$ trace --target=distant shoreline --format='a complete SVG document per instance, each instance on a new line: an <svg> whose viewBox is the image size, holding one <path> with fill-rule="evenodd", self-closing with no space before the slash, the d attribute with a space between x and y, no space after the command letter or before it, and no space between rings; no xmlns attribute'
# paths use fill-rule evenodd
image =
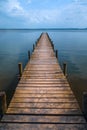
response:
<svg viewBox="0 0 87 130"><path fill-rule="evenodd" d="M87 28L0 28L0 30L87 30Z"/></svg>

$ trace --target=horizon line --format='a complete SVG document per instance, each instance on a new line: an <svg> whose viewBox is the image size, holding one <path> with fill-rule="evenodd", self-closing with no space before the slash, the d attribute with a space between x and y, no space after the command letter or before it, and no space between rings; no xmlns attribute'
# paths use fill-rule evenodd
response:
<svg viewBox="0 0 87 130"><path fill-rule="evenodd" d="M61 30L72 29L77 30L82 29L80 30L87 29L87 27L83 28L72 28L74 27L68 28L57 28L53 27L55 28L0 28L0 30L20 30L18 29L23 30L56 30L60 29Z"/></svg>

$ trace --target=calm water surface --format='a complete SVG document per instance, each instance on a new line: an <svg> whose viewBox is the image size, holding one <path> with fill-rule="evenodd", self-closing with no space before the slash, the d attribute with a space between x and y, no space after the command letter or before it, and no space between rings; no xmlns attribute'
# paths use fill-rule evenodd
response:
<svg viewBox="0 0 87 130"><path fill-rule="evenodd" d="M58 57L61 68L63 62L67 62L68 68L68 79L75 94L77 98L81 105L83 91L87 91L87 48L87 31L75 31L69 30L71 31L66 30L62 31L63 30L46 30L50 36L55 45L55 49L59 50L58 51ZM32 47L35 42L42 32L44 32L44 30L35 30L37 31L31 30L0 30L0 90L5 90L7 94L7 97L10 101L9 94L10 92L11 94L13 89L14 90L18 80L17 81L18 67L18 62L22 62L23 64L23 66L25 66L28 60L28 58L27 53L29 49L32 53Z"/></svg>

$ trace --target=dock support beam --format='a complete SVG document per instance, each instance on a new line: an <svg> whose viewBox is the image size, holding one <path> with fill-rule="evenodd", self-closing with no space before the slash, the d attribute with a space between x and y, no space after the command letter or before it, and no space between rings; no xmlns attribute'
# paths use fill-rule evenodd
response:
<svg viewBox="0 0 87 130"><path fill-rule="evenodd" d="M23 76L22 75L23 68L22 67L22 63L20 63L18 64L19 72L19 77Z"/></svg>
<svg viewBox="0 0 87 130"><path fill-rule="evenodd" d="M6 112L7 108L6 96L6 93L3 91L4 92L0 92L0 114L1 118Z"/></svg>
<svg viewBox="0 0 87 130"><path fill-rule="evenodd" d="M30 51L28 51L28 59L30 59Z"/></svg>
<svg viewBox="0 0 87 130"><path fill-rule="evenodd" d="M87 92L83 92L83 96L82 103L82 108L84 115L87 121Z"/></svg>
<svg viewBox="0 0 87 130"><path fill-rule="evenodd" d="M58 50L55 50L56 58L58 58Z"/></svg>
<svg viewBox="0 0 87 130"><path fill-rule="evenodd" d="M54 51L54 45L52 41L51 44Z"/></svg>
<svg viewBox="0 0 87 130"><path fill-rule="evenodd" d="M66 77L67 75L67 64L65 63L63 63L63 72Z"/></svg>

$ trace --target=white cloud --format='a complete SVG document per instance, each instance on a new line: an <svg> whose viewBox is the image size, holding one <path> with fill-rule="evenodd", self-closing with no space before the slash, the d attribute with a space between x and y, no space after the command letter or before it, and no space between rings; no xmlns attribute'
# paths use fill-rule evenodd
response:
<svg viewBox="0 0 87 130"><path fill-rule="evenodd" d="M83 5L87 5L87 0L74 0L75 4Z"/></svg>
<svg viewBox="0 0 87 130"><path fill-rule="evenodd" d="M8 8L9 6L8 12L12 15L23 15L24 14L24 10L18 1L19 0L9 0L9 2L7 4Z"/></svg>
<svg viewBox="0 0 87 130"><path fill-rule="evenodd" d="M47 22L51 23L56 22L57 19L60 14L59 14L58 10L44 10L38 11L40 10L33 10L35 11L32 10L28 12L30 13L27 14L27 17L29 17L30 21L34 23L35 22L39 23L42 22L47 23Z"/></svg>
<svg viewBox="0 0 87 130"><path fill-rule="evenodd" d="M3 5L2 3L2 6L0 10L4 12L5 13L7 13L7 15L11 15L12 16L17 15L15 16L19 15L23 15L24 14L24 10L22 6L20 4L18 0L10 0L6 1Z"/></svg>
<svg viewBox="0 0 87 130"><path fill-rule="evenodd" d="M68 25L72 24L71 25L71 26L78 27L83 27L87 26L87 15L86 17L87 11L87 7L83 5L74 3L72 4L68 4L70 5L64 6L66 7L62 9L61 14L63 20L64 18L63 22L64 21L69 24Z"/></svg>

